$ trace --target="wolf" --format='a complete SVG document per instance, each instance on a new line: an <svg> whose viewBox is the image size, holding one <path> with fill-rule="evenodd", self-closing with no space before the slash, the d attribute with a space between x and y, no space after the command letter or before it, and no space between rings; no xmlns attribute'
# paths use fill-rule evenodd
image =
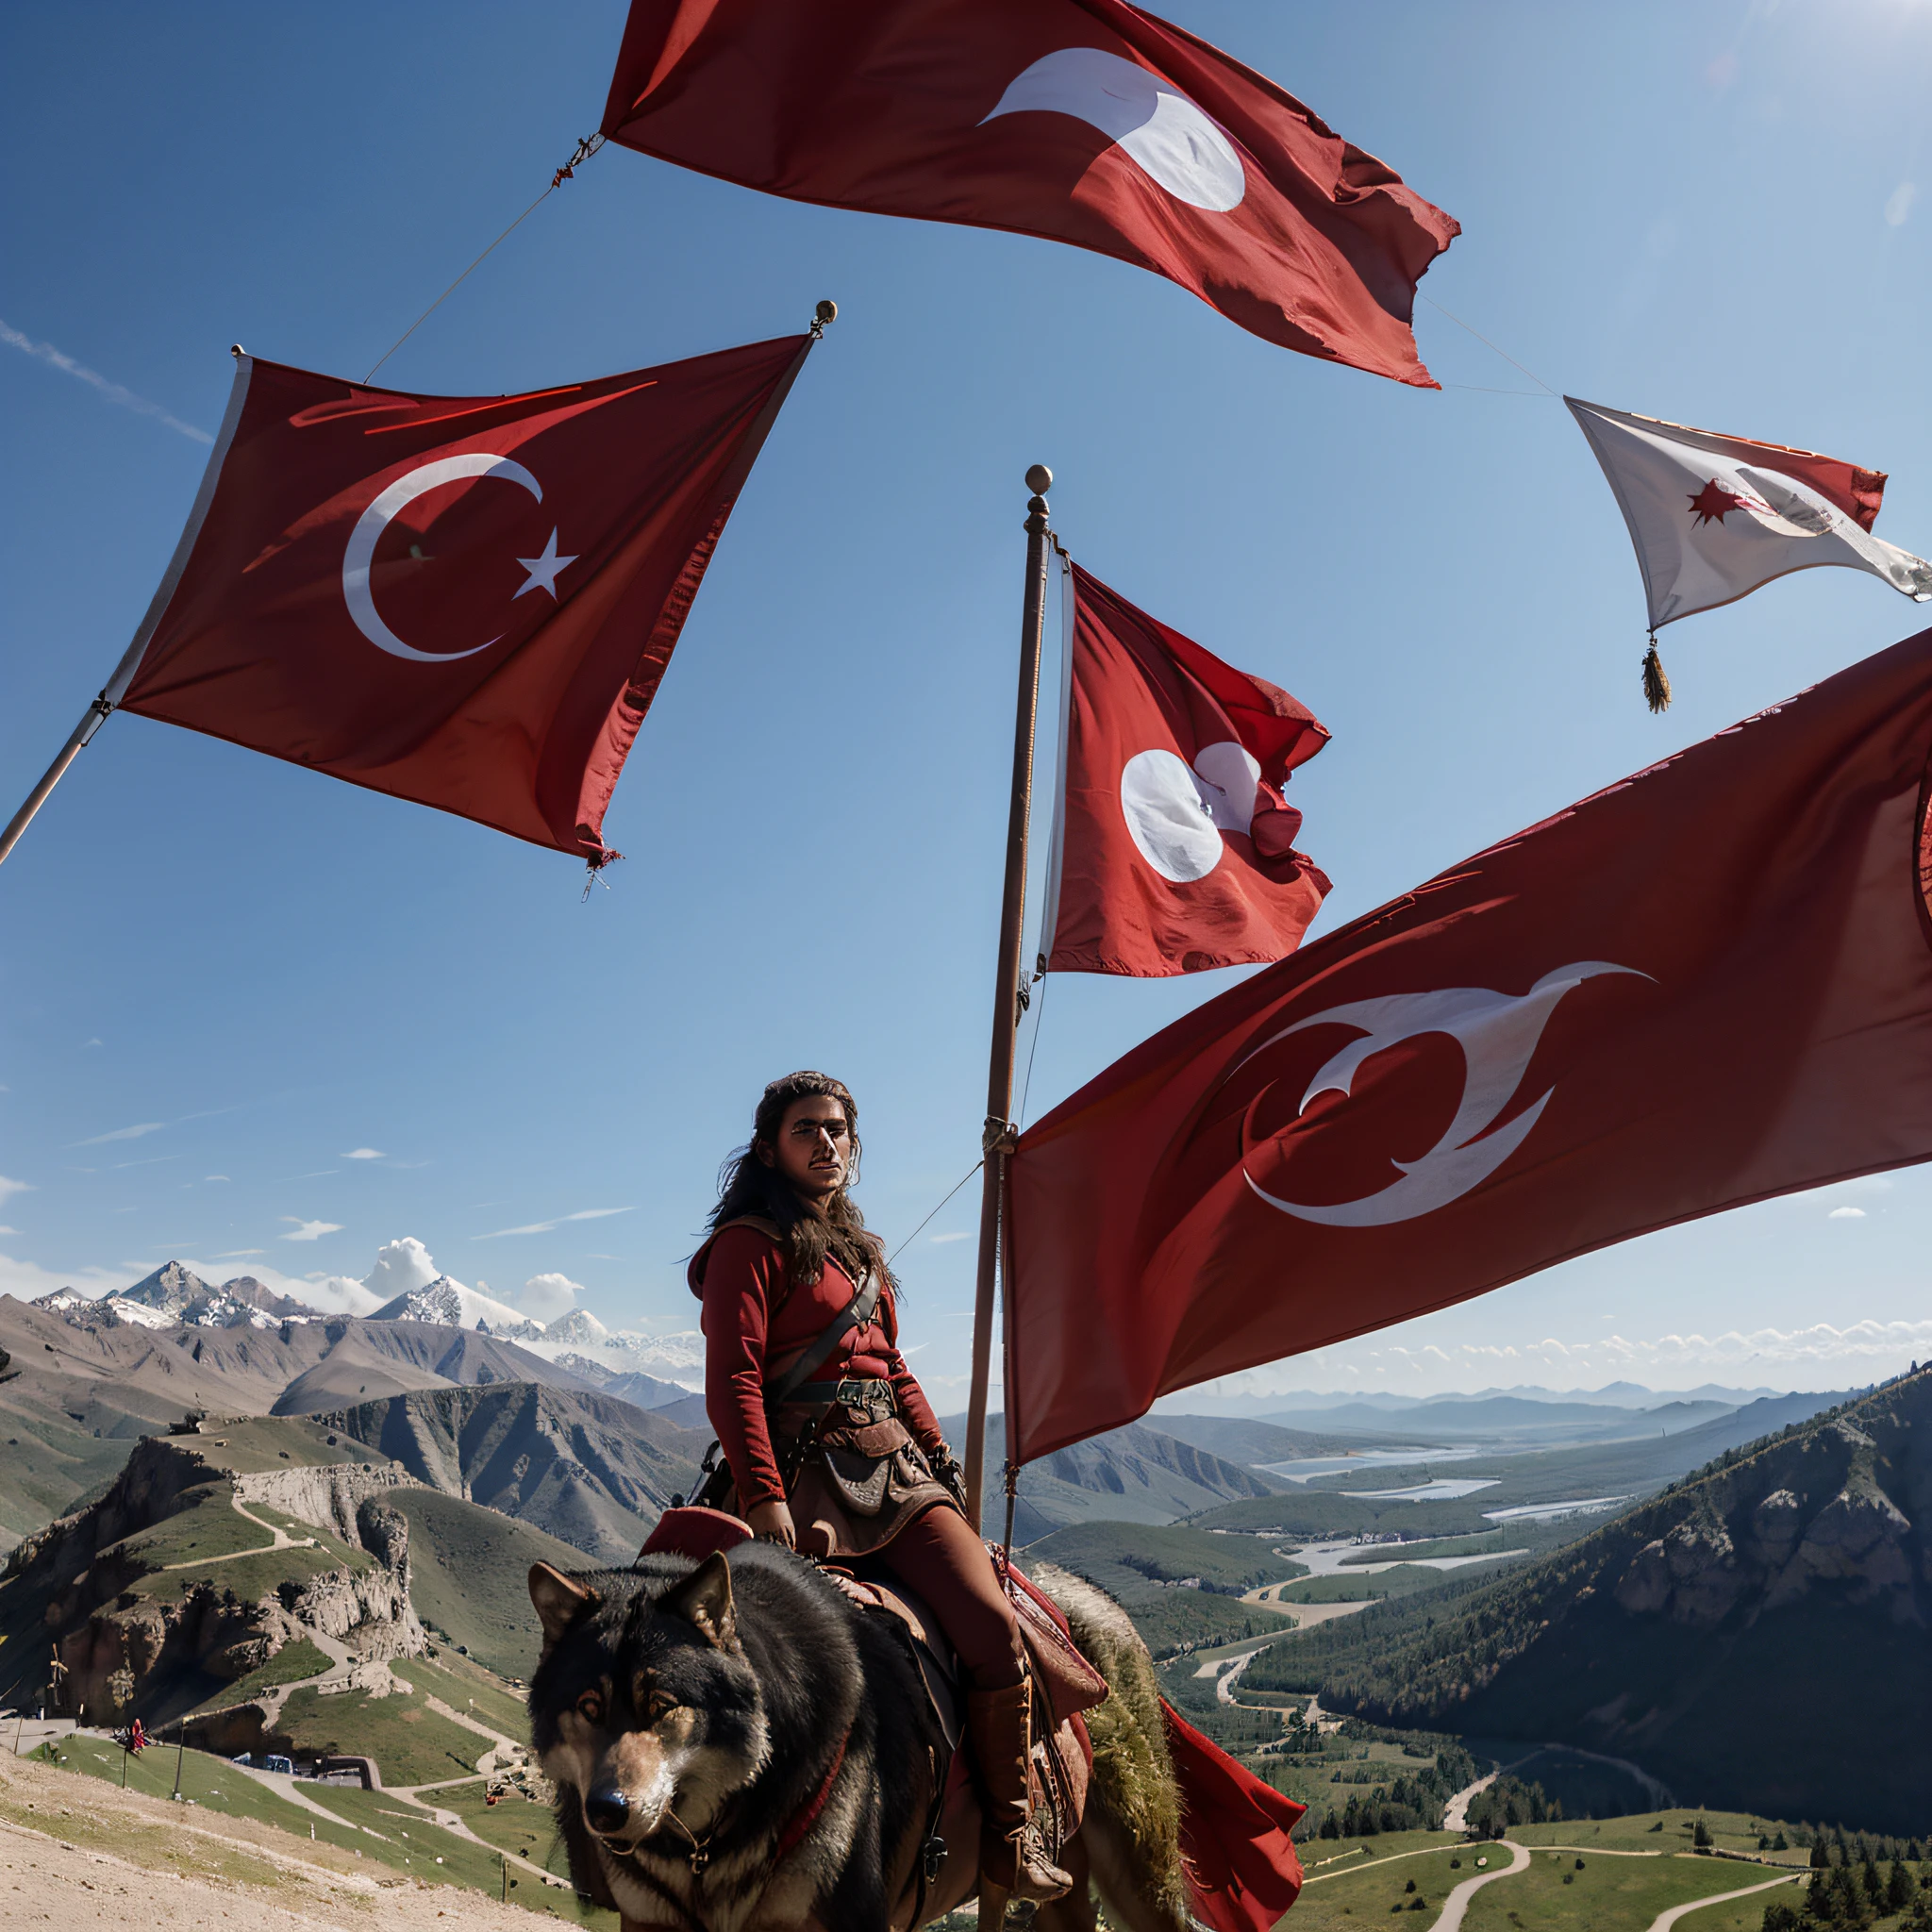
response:
<svg viewBox="0 0 1932 1932"><path fill-rule="evenodd" d="M947 1739L911 1647L888 1615L858 1608L809 1561L775 1544L750 1543L703 1558L645 1554L633 1569L571 1572L535 1565L528 1583L544 1639L528 1694L534 1754L557 1790L557 1819L577 1890L620 1914L625 1927L673 1927L678 1932L910 1932L978 1893L979 1820L970 1783L946 1782ZM1044 1564L1034 1576L1068 1618L1080 1648L1108 1680L1109 1699L1088 1715L1095 1763L1082 1824L1059 1854L1075 1883L1066 1898L1037 1907L1036 1932L1094 1932L1094 1884L1113 1924L1128 1932L1185 1932L1190 1924L1179 1844L1180 1806L1150 1657L1123 1612L1095 1589Z"/></svg>

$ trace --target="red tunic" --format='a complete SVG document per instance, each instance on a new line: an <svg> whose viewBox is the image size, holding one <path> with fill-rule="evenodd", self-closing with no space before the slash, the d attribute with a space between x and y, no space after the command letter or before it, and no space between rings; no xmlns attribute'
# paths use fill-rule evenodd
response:
<svg viewBox="0 0 1932 1932"><path fill-rule="evenodd" d="M829 1257L820 1280L808 1288L791 1287L788 1263L778 1243L754 1226L725 1228L691 1261L691 1285L703 1301L702 1324L707 1342L706 1392L708 1415L729 1464L742 1507L786 1496L771 1441L763 1400L763 1384L804 1352L858 1292L850 1276ZM939 1423L897 1347L896 1302L888 1282L871 1323L848 1335L798 1394L809 1400L845 1377L883 1380L891 1383L902 1421L921 1449L933 1453L944 1444Z"/></svg>

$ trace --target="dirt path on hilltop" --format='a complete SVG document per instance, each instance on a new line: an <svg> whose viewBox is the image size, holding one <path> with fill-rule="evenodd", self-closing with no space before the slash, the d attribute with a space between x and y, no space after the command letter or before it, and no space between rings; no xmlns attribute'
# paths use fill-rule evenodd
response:
<svg viewBox="0 0 1932 1932"><path fill-rule="evenodd" d="M180 1807L0 1753L0 1931L54 1925L61 1932L123 1932L137 1923L144 1932L198 1932L233 1923L305 1932L536 1932L533 1915L465 1889L430 1885L385 1871L375 1874L350 1854L325 1843L305 1841L253 1820L224 1819L220 1830L185 1819Z"/></svg>

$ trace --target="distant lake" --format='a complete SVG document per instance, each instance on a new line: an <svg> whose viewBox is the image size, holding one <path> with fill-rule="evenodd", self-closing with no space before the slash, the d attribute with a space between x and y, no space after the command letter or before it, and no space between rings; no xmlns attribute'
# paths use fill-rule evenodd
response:
<svg viewBox="0 0 1932 1932"><path fill-rule="evenodd" d="M1458 1448L1391 1449L1372 1450L1346 1457L1304 1457L1280 1462L1254 1465L1262 1472L1300 1484L1326 1474L1357 1474L1376 1466L1411 1466L1470 1459L1482 1452L1474 1447Z"/></svg>
<svg viewBox="0 0 1932 1932"><path fill-rule="evenodd" d="M1455 1500L1496 1485L1500 1479L1436 1479L1412 1487L1339 1492L1356 1499L1413 1502Z"/></svg>
<svg viewBox="0 0 1932 1932"><path fill-rule="evenodd" d="M1559 1502L1507 1507L1484 1512L1485 1519L1497 1522L1544 1522L1560 1520L1573 1515L1596 1512L1611 1508L1632 1499L1627 1494L1566 1500Z"/></svg>

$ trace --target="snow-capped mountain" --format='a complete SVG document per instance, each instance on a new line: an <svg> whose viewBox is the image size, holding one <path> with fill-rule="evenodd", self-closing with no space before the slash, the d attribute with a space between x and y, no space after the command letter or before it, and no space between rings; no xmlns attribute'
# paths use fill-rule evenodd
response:
<svg viewBox="0 0 1932 1932"><path fill-rule="evenodd" d="M126 1291L95 1299L66 1288L37 1299L35 1306L60 1314L77 1326L92 1327L129 1324L154 1329L183 1325L209 1328L267 1327L282 1322L320 1319L319 1311L291 1297L278 1295L252 1276L239 1276L214 1289L180 1262L173 1259Z"/></svg>
<svg viewBox="0 0 1932 1932"><path fill-rule="evenodd" d="M569 1348L595 1348L608 1341L611 1332L593 1315L582 1308L572 1308L569 1312L545 1326L543 1333L545 1341Z"/></svg>
<svg viewBox="0 0 1932 1932"><path fill-rule="evenodd" d="M508 1305L441 1274L426 1284L409 1288L376 1308L368 1319L377 1321L408 1321L475 1329L499 1338L522 1341L544 1338L545 1328Z"/></svg>
<svg viewBox="0 0 1932 1932"><path fill-rule="evenodd" d="M662 1336L633 1330L610 1331L585 1311L577 1308L544 1330L537 1351L553 1357L568 1349L621 1374L637 1374L695 1391L703 1387L705 1344L702 1333L693 1329Z"/></svg>

